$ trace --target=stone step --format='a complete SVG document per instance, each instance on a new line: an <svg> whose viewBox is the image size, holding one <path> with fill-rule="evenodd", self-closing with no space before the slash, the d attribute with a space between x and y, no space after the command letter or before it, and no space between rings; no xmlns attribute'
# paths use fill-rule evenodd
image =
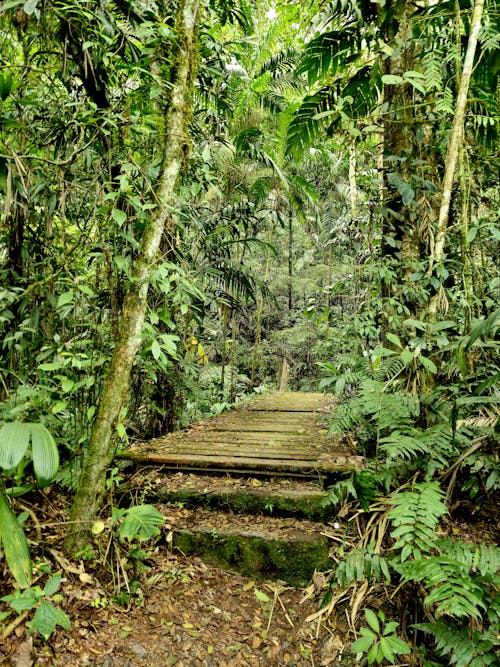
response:
<svg viewBox="0 0 500 667"><path fill-rule="evenodd" d="M182 473L168 473L146 468L134 475L131 490L136 491L142 490L148 502L158 502L179 503L188 508L198 507L240 514L249 514L275 516L286 516L321 521L329 520L333 513L333 507L326 504L328 494L322 487L320 480L260 479L253 477L233 477Z"/></svg>
<svg viewBox="0 0 500 667"><path fill-rule="evenodd" d="M212 510L180 508L175 504L156 504L167 520L167 542L185 554L198 556L207 562L248 576L282 580L294 586L302 586L308 582L315 571L330 567L328 531L333 530L327 524L296 519L247 515L233 515Z"/></svg>

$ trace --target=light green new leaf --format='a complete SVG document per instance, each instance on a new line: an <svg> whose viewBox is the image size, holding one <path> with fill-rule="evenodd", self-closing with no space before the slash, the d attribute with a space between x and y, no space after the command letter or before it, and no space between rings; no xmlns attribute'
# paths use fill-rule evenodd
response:
<svg viewBox="0 0 500 667"><path fill-rule="evenodd" d="M61 575L54 575L49 578L46 583L44 589L44 595L49 596L53 595L58 589L60 585L62 579Z"/></svg>
<svg viewBox="0 0 500 667"><path fill-rule="evenodd" d="M10 422L3 425L0 429L0 467L7 471L12 470L17 466L22 459L29 445L30 429L30 425L22 422Z"/></svg>
<svg viewBox="0 0 500 667"><path fill-rule="evenodd" d="M376 633L380 633L380 626L379 621L375 613L370 609L366 608L364 611L365 617L368 624Z"/></svg>
<svg viewBox="0 0 500 667"><path fill-rule="evenodd" d="M255 587L254 592L254 593L259 601L267 603L271 601L270 597L265 593L256 588Z"/></svg>
<svg viewBox="0 0 500 667"><path fill-rule="evenodd" d="M53 437L47 429L41 424L30 424L31 429L32 453L35 475L39 484L42 488L48 484L56 475L59 465L59 456L57 447Z"/></svg>
<svg viewBox="0 0 500 667"><path fill-rule="evenodd" d="M0 539L2 543L7 563L12 574L21 588L26 588L30 586L32 582L32 568L28 545L23 531L16 519L9 506L6 497L0 489Z"/></svg>

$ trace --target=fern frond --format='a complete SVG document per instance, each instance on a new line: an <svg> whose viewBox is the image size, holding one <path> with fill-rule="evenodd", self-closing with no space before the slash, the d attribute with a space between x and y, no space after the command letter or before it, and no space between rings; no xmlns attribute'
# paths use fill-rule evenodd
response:
<svg viewBox="0 0 500 667"><path fill-rule="evenodd" d="M459 563L469 571L473 570L479 573L483 578L492 575L497 575L500 569L500 548L498 547L481 544L474 544L459 540L454 540L450 538L442 538L436 542L436 548L443 554L445 554Z"/></svg>
<svg viewBox="0 0 500 667"><path fill-rule="evenodd" d="M391 532L391 537L396 540L393 549L401 551L400 556L401 563L412 557L418 559L427 554L432 554L436 538L435 533L439 519L442 515L448 512L446 506L442 501L444 494L437 482L427 482L414 485L413 490L409 491L398 491L391 497L387 499L387 503L395 507L387 514L395 529Z"/></svg>
<svg viewBox="0 0 500 667"><path fill-rule="evenodd" d="M439 91L443 90L443 79L442 62L443 60L442 49L439 44L437 47L429 51L423 56L422 63L422 70L424 74L424 83L426 91Z"/></svg>
<svg viewBox="0 0 500 667"><path fill-rule="evenodd" d="M297 70L298 74L307 73L309 84L312 84L328 74L335 78L340 66L344 67L346 59L349 55L360 53L361 45L361 36L357 27L353 26L346 26L341 30L330 31L321 34L306 45L305 50Z"/></svg>
<svg viewBox="0 0 500 667"><path fill-rule="evenodd" d="M257 75L259 77L269 72L274 80L278 79L290 72L295 68L301 51L295 47L287 47L264 61Z"/></svg>
<svg viewBox="0 0 500 667"><path fill-rule="evenodd" d="M325 113L333 110L335 103L335 92L331 87L327 86L321 88L313 94L305 97L289 125L287 139L287 146L286 150L287 154L292 154L303 151L313 140L319 132L326 125Z"/></svg>
<svg viewBox="0 0 500 667"><path fill-rule="evenodd" d="M397 458L412 460L416 459L421 455L429 455L431 452L429 445L425 443L418 436L418 431L415 436L402 433L395 429L390 435L381 439L379 449L386 454L388 463Z"/></svg>
<svg viewBox="0 0 500 667"><path fill-rule="evenodd" d="M425 581L426 587L432 589L424 600L424 607L437 605L436 612L439 616L444 614L460 619L474 618L479 621L487 607L484 598L487 593L469 574L467 567L447 556L434 556L430 558L406 562L401 569L405 580L418 582Z"/></svg>
<svg viewBox="0 0 500 667"><path fill-rule="evenodd" d="M340 587L345 588L354 582L360 582L365 580L378 582L382 581L391 582L391 577L387 560L382 556L376 553L373 545L369 545L366 549L356 549L350 552L343 560L339 562L335 570L335 579Z"/></svg>
<svg viewBox="0 0 500 667"><path fill-rule="evenodd" d="M432 635L436 642L436 647L441 655L448 656L449 664L458 667L484 667L497 664L498 650L500 639L492 633L475 631L471 635L468 627L459 629L455 624L438 623L423 623L412 626Z"/></svg>

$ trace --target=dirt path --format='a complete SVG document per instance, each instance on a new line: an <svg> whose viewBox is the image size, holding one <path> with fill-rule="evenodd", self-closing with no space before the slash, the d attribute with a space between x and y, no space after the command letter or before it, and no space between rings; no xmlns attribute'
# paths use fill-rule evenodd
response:
<svg viewBox="0 0 500 667"><path fill-rule="evenodd" d="M20 627L17 638L10 638L10 646L0 647L0 663L14 667L83 666L118 667L175 665L179 667L290 666L321 666L339 664L338 654L344 645L341 636L306 618L317 610L317 602L304 596L304 592L278 583L257 581L206 565L199 560L172 553L162 547L157 550L150 561L143 587L137 591L134 605L127 610L112 603L92 575L85 586L75 577L65 582L63 607L73 621L71 631L59 631L46 643L36 637L33 648L34 663L20 657L20 651L26 648L26 631Z"/></svg>

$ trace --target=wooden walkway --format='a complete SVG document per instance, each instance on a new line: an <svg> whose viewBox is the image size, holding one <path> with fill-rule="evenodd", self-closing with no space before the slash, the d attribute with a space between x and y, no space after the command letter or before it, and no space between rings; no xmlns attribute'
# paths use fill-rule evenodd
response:
<svg viewBox="0 0 500 667"><path fill-rule="evenodd" d="M330 412L333 406L331 399L320 393L283 392L263 395L209 421L197 424L187 430L171 434L143 443L137 443L119 456L146 464L159 464L169 469L247 474L285 475L289 477L322 477L362 468L362 458L350 452L333 438L327 436L326 429L321 422L321 415Z"/></svg>

